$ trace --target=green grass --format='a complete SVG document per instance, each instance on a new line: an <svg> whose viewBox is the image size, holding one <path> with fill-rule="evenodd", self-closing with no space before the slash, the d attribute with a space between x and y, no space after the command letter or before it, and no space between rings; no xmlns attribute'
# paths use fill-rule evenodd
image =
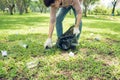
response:
<svg viewBox="0 0 120 80"><path fill-rule="evenodd" d="M99 16L92 15L82 19L83 23L83 28L80 40L79 41L79 45L75 51L72 51L76 54L73 58L68 55L71 50L67 51L61 51L61 50L54 47L52 49L48 50L44 50L44 46L43 48L44 43L47 38L48 29L49 23L49 14L45 14L33 13L32 14L16 15L0 15L0 51L5 50L6 50L8 54L7 57L3 57L0 52L0 80L119 80L120 78L120 25L120 16L109 16L97 15ZM64 21L64 31L66 31L69 27L70 26L74 24L74 17L71 15L67 15L67 16ZM54 29L53 39L53 43L55 43L57 38L56 36L56 32ZM29 48L24 48L22 44L27 44ZM95 40L96 36L100 38L100 40Z"/></svg>

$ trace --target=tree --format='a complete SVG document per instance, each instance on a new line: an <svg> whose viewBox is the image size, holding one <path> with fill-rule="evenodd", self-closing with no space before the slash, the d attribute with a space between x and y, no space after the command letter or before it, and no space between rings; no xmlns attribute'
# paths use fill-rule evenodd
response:
<svg viewBox="0 0 120 80"><path fill-rule="evenodd" d="M21 15L22 15L24 11L24 5L22 4L24 4L23 0L16 0L16 4L18 8L20 16Z"/></svg>
<svg viewBox="0 0 120 80"><path fill-rule="evenodd" d="M24 12L24 10L27 14L28 12L28 8L30 5L31 0L16 0L16 4L18 8L19 12L19 13L21 16Z"/></svg>
<svg viewBox="0 0 120 80"><path fill-rule="evenodd" d="M94 2L100 1L98 0L83 0L84 9L84 13L83 11L85 17L87 17L87 11L90 4L92 5L96 3Z"/></svg>
<svg viewBox="0 0 120 80"><path fill-rule="evenodd" d="M48 11L47 10L46 6L44 4L43 0L39 0L38 3L37 3L41 13Z"/></svg>
<svg viewBox="0 0 120 80"><path fill-rule="evenodd" d="M39 5L38 6L40 10L41 14L45 8L43 7L45 7L43 3L43 0L39 0Z"/></svg>
<svg viewBox="0 0 120 80"><path fill-rule="evenodd" d="M13 15L13 10L15 7L15 1L13 0L5 0L7 1L7 5L9 9L11 15Z"/></svg>
<svg viewBox="0 0 120 80"><path fill-rule="evenodd" d="M15 0L0 0L0 5L1 11L2 9L4 13L6 7L7 8L8 8L11 15L13 15L13 11L15 7Z"/></svg>
<svg viewBox="0 0 120 80"><path fill-rule="evenodd" d="M0 0L0 8L4 13L4 11L6 7L6 1L2 0Z"/></svg>
<svg viewBox="0 0 120 80"><path fill-rule="evenodd" d="M30 5L31 0L23 0L25 13L28 13L28 9Z"/></svg>
<svg viewBox="0 0 120 80"><path fill-rule="evenodd" d="M112 16L114 16L115 8L119 0L116 0L112 1L113 8L112 11Z"/></svg>

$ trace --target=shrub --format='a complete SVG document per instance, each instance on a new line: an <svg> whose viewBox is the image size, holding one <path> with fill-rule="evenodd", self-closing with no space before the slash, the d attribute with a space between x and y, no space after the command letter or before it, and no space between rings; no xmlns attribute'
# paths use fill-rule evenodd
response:
<svg viewBox="0 0 120 80"><path fill-rule="evenodd" d="M120 16L120 9L117 9L116 11L118 16Z"/></svg>
<svg viewBox="0 0 120 80"><path fill-rule="evenodd" d="M103 6L96 6L91 13L95 14L96 15L106 15L111 14L111 9L109 9Z"/></svg>

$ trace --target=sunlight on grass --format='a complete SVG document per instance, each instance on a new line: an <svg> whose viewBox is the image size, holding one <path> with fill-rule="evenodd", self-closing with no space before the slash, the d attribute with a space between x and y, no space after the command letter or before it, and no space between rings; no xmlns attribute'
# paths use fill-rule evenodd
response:
<svg viewBox="0 0 120 80"><path fill-rule="evenodd" d="M28 34L28 33L46 33L47 35L48 27L44 27L44 26L40 27L39 26L38 27L35 27L33 26L28 28L28 26L26 26L27 28L26 29L13 30L14 29L2 30L2 31L0 31L0 35L3 35L4 34L12 35L12 34ZM41 26L41 25L40 25ZM25 27L25 26L24 27Z"/></svg>
<svg viewBox="0 0 120 80"><path fill-rule="evenodd" d="M119 34L119 32L112 31L111 29L104 29L94 28L90 28L86 27L88 28L84 27L83 26L84 31L93 33L104 34L108 33L109 35L109 33L112 34Z"/></svg>

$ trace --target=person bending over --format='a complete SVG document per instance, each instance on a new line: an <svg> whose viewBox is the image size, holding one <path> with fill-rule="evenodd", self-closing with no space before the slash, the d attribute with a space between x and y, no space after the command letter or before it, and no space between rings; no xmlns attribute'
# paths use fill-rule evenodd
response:
<svg viewBox="0 0 120 80"><path fill-rule="evenodd" d="M47 40L45 42L44 47L47 48L45 47L51 48L52 46L52 36L54 28L55 23L56 25L57 37L59 38L63 33L63 27L62 23L66 15L70 10L71 9L72 9L75 17L75 25L73 30L73 34L77 35L78 40L79 39L82 28L82 22L81 18L82 18L81 2L78 0L44 0L44 4L46 7L50 7L50 19L49 28L49 32Z"/></svg>

